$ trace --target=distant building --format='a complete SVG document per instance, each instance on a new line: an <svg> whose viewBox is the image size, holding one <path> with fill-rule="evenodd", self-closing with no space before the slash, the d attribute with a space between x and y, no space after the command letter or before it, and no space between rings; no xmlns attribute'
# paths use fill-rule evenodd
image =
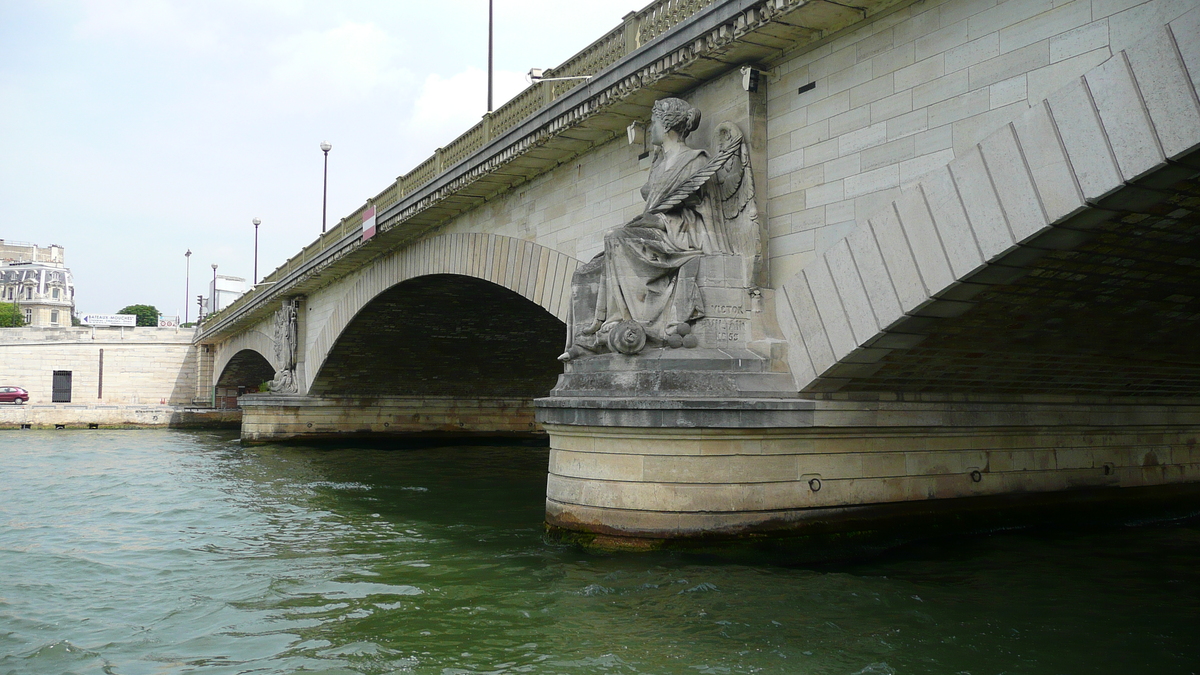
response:
<svg viewBox="0 0 1200 675"><path fill-rule="evenodd" d="M0 301L16 303L22 311L26 324L33 326L70 326L74 308L74 284L70 270L66 268L63 247L56 245L41 247L34 244L0 239Z"/></svg>
<svg viewBox="0 0 1200 675"><path fill-rule="evenodd" d="M210 314L221 310L231 304L245 292L245 278L222 275L216 275L214 280L209 283L208 305L205 310Z"/></svg>

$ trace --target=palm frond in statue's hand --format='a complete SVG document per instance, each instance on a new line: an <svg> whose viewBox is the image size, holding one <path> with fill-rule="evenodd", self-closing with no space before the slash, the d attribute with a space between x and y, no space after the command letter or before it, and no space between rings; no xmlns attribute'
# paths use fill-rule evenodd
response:
<svg viewBox="0 0 1200 675"><path fill-rule="evenodd" d="M696 192L732 157L740 151L740 138L738 143L730 143L727 147L723 147L711 161L673 191L649 211L659 213L668 211L681 203Z"/></svg>

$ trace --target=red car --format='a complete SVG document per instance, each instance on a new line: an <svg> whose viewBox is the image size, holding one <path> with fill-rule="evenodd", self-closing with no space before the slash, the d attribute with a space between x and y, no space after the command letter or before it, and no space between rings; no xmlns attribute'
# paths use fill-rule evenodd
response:
<svg viewBox="0 0 1200 675"><path fill-rule="evenodd" d="M0 386L0 402L14 403L19 405L25 403L29 398L29 393L24 388L9 386Z"/></svg>

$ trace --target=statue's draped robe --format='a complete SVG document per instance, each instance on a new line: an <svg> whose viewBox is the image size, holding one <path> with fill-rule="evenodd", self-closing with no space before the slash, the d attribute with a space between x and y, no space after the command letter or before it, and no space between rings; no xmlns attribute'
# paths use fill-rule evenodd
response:
<svg viewBox="0 0 1200 675"><path fill-rule="evenodd" d="M708 152L684 147L681 151L663 156L652 166L649 179L641 191L647 203L642 217L629 225L609 231L605 237L604 268L596 304L596 319L604 324L632 319L644 327L648 337L664 340L669 326L703 317L703 304L695 277L697 265L684 266L700 256L731 252L711 182L703 186L679 204L667 208L663 203L675 190L708 164Z"/></svg>

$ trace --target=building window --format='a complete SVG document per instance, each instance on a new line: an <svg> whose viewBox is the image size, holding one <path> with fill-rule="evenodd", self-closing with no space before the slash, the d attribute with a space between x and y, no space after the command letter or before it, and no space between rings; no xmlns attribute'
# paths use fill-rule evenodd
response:
<svg viewBox="0 0 1200 675"><path fill-rule="evenodd" d="M53 289L52 294L53 299L58 300L60 297L60 289L57 288Z"/></svg>
<svg viewBox="0 0 1200 675"><path fill-rule="evenodd" d="M59 322L59 310L51 310L51 324L56 326Z"/></svg>
<svg viewBox="0 0 1200 675"><path fill-rule="evenodd" d="M25 319L25 324L32 324L32 309L28 308L24 309Z"/></svg>

